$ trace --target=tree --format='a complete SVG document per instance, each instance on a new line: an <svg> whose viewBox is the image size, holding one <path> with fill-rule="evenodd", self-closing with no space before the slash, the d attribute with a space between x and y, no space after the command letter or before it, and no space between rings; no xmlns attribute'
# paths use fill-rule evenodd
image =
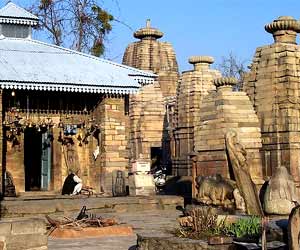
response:
<svg viewBox="0 0 300 250"><path fill-rule="evenodd" d="M48 37L55 45L67 47L83 52L92 54L96 56L101 56L104 52L105 47L104 43L109 33L112 29L112 22L114 21L114 17L107 11L100 7L97 0L36 0L29 10L40 18L40 24L38 28L46 30Z"/></svg>
<svg viewBox="0 0 300 250"><path fill-rule="evenodd" d="M235 55L231 51L228 56L223 56L220 63L216 67L221 71L223 76L228 77L233 77L237 78L238 82L236 86L235 85L234 90L238 91L242 89L243 88L243 84L244 76L247 71L246 70L246 60L242 60Z"/></svg>

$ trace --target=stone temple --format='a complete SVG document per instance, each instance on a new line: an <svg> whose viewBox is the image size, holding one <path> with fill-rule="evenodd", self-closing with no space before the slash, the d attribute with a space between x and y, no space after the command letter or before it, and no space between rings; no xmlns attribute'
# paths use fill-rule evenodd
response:
<svg viewBox="0 0 300 250"><path fill-rule="evenodd" d="M298 185L300 181L300 158L299 69L300 47L295 41L300 28L299 23L291 17L283 16L266 25L265 30L273 35L275 43L257 48L249 72L245 75L243 91L233 91L231 87L237 83L235 79L222 76L213 66L214 58L206 55L194 55L188 59L193 69L179 73L175 52L171 44L159 40L164 36L161 31L151 26L149 19L145 26L132 34L138 40L128 45L125 51L122 65L31 39L31 28L38 24L38 18L12 3L8 3L0 12L1 37L0 42L0 59L1 107L2 113L0 134L2 193L8 192L5 183L13 183L16 193L39 191L60 192L63 181L70 169L80 169L84 182L98 191L111 192L112 172L119 170L130 173L133 161L141 159L166 167L169 175L191 179L192 175L211 175L218 174L232 178L224 134L230 129L236 130L240 141L246 149L252 178L259 187L273 173L277 166L285 165Z"/></svg>

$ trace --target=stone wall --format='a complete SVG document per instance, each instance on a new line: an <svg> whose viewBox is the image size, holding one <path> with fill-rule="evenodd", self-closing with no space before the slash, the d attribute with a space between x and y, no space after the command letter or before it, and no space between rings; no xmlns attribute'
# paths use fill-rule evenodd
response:
<svg viewBox="0 0 300 250"><path fill-rule="evenodd" d="M111 174L115 169L126 170L128 166L129 117L125 113L124 107L125 105L125 96L94 96L98 103L90 114L81 115L76 112L70 113L64 112L52 112L48 111L43 113L33 112L29 114L19 111L18 116L23 117L30 116L31 126L38 130L37 122L51 118L55 126L49 128L53 135L53 139L51 143L51 179L49 184L48 191L53 191L60 193L64 181L70 170L75 170L80 169L79 175L85 185L93 187L98 192L106 188L108 192L111 192ZM5 165L6 169L12 176L18 194L25 191L25 166L24 159L26 143L24 140L24 133L22 132L19 137L20 145L14 146L12 141L4 140L5 152ZM78 128L75 135L68 135L67 138L73 141L72 150L74 152L73 163L68 162L68 147L62 142L64 131L58 124L81 124L84 120L87 127L91 123L101 126L99 154L95 161L93 154L98 145L98 140L93 134L89 135L86 144L82 141L86 132L84 127ZM8 129L4 138L6 138L10 132ZM8 111L4 114L8 117ZM26 139L26 140L30 140L30 136ZM29 148L26 150L33 150Z"/></svg>
<svg viewBox="0 0 300 250"><path fill-rule="evenodd" d="M257 48L251 66L250 72L246 75L244 88L250 97L255 108L259 119L262 134L263 154L263 165L264 175L271 176L274 170L277 166L284 165L289 169L295 181L299 184L300 180L299 163L300 165L300 138L299 134L300 130L300 106L299 87L300 80L299 76L300 66L300 46L296 44L296 36L300 29L298 21L289 16L283 16L265 26L266 31L272 34L274 38L274 44L264 46Z"/></svg>
<svg viewBox="0 0 300 250"><path fill-rule="evenodd" d="M191 163L188 155L194 150L194 127L199 121L201 101L207 95L208 91L215 89L212 80L221 75L217 70L211 69L209 65L213 63L214 59L208 56L192 56L188 61L195 66L193 70L183 72L178 85L176 99L174 119L175 119L175 127L173 131L173 134L175 142L175 156L172 161L173 162L173 166L172 170L174 175L191 175Z"/></svg>
<svg viewBox="0 0 300 250"><path fill-rule="evenodd" d="M130 118L130 150L131 148L130 157L132 159L137 159L141 157L145 159L151 159L151 147L155 147L162 148L163 144L163 136L166 132L165 115L165 110L164 99L161 92L159 84L157 82L153 84L141 87L140 91L135 95L131 96L130 106L130 110L129 114Z"/></svg>
<svg viewBox="0 0 300 250"><path fill-rule="evenodd" d="M259 151L261 148L261 136L258 118L252 105L248 97L245 92L236 92L232 91L232 87L237 81L233 78L220 78L213 81L217 87L217 91L211 91L201 103L200 112L200 121L195 130L196 175L202 175L207 176L216 174L220 174L225 177L231 177L229 167L229 160L226 153L225 134L230 129L236 130L238 134L240 143L244 146L247 152L247 159L250 167L250 171L253 181L257 184L262 184L261 156Z"/></svg>
<svg viewBox="0 0 300 250"><path fill-rule="evenodd" d="M112 172L116 170L121 170L123 171L128 170L128 139L128 128L127 126L129 118L125 113L124 106L124 97L113 96L104 98L97 108L95 112L96 119L100 121L101 127L100 154L95 162L95 177L101 184L101 188L109 193L113 190L111 188L112 182Z"/></svg>

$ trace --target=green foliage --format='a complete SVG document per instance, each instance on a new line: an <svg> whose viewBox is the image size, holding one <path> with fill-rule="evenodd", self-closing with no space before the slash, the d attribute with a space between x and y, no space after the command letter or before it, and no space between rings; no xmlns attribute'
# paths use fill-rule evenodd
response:
<svg viewBox="0 0 300 250"><path fill-rule="evenodd" d="M218 227L217 218L218 217L213 208L209 207L199 207L189 211L189 216L179 219L180 223L180 228L175 229L174 234L178 237L197 239L203 239L207 238L207 237L215 234L214 230Z"/></svg>
<svg viewBox="0 0 300 250"><path fill-rule="evenodd" d="M251 239L259 237L261 233L261 219L255 216L244 218L239 219L236 223L226 224L227 218L225 218L220 222L217 221L217 214L210 208L203 207L201 208L196 208L189 212L189 216L179 219L180 227L175 229L173 232L174 235L178 237L184 238L201 239L205 239L209 236L231 236L239 238L245 237Z"/></svg>
<svg viewBox="0 0 300 250"><path fill-rule="evenodd" d="M253 216L252 217L239 219L236 223L231 224L224 227L224 232L227 234L234 236L238 238L245 237L255 237L260 235L261 233L261 220L259 217Z"/></svg>

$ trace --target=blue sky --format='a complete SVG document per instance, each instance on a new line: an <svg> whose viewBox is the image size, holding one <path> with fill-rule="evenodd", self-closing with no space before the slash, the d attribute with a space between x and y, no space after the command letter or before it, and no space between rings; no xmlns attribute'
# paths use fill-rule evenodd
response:
<svg viewBox="0 0 300 250"><path fill-rule="evenodd" d="M134 31L145 26L146 19L150 17L152 26L160 29L165 34L161 41L167 41L172 43L176 53L180 71L186 70L191 68L187 61L190 55L210 55L214 57L217 63L221 61L222 56L226 56L232 51L237 57L250 63L254 54L256 47L272 43L273 39L271 34L265 32L264 25L270 22L280 16L287 15L299 19L300 11L300 0L202 0L188 0L184 1L174 0L118 0L118 7L115 0L105 0L104 3L106 8L112 12L115 17L129 25ZM112 32L110 35L107 50L106 57L121 62L124 51L127 45L135 40L132 35L133 31L125 26L116 23ZM23 6L27 5L33 0L12 0L17 4ZM3 6L7 0L1 0Z"/></svg>

